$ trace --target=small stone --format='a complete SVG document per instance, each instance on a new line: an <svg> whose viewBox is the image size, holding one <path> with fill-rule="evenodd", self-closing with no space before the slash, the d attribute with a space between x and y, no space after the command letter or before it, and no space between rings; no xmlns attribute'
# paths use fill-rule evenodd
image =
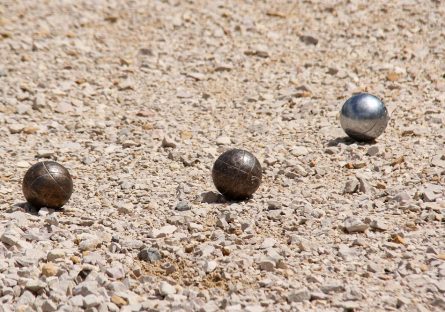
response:
<svg viewBox="0 0 445 312"><path fill-rule="evenodd" d="M176 288L167 282L164 281L160 283L159 292L162 296L166 296L175 294L176 292Z"/></svg>
<svg viewBox="0 0 445 312"><path fill-rule="evenodd" d="M380 153L380 150L378 146L376 145L374 145L369 148L368 149L366 154L371 157L376 155Z"/></svg>
<svg viewBox="0 0 445 312"><path fill-rule="evenodd" d="M116 206L119 213L124 214L128 214L132 213L134 209L134 205L131 203L119 202Z"/></svg>
<svg viewBox="0 0 445 312"><path fill-rule="evenodd" d="M359 188L358 188L360 192L365 193L369 193L371 192L373 188L365 178L358 175L357 174L357 178L359 182Z"/></svg>
<svg viewBox="0 0 445 312"><path fill-rule="evenodd" d="M368 228L368 225L364 223L358 219L353 217L349 217L345 219L344 223L344 227L348 233L361 233L365 232Z"/></svg>
<svg viewBox="0 0 445 312"><path fill-rule="evenodd" d="M216 144L219 145L230 145L232 143L230 137L225 136L221 136L216 139Z"/></svg>
<svg viewBox="0 0 445 312"><path fill-rule="evenodd" d="M206 273L210 273L214 271L217 267L218 263L217 262L212 260L213 261L206 261L204 265L204 270Z"/></svg>
<svg viewBox="0 0 445 312"><path fill-rule="evenodd" d="M244 307L244 311L249 312L262 312L266 310L260 305L249 305Z"/></svg>
<svg viewBox="0 0 445 312"><path fill-rule="evenodd" d="M80 257L76 256L71 256L70 259L74 264L79 264L81 261Z"/></svg>
<svg viewBox="0 0 445 312"><path fill-rule="evenodd" d="M265 259L261 261L260 260L259 265L260 269L269 272L273 272L275 269L275 262L271 260L267 259Z"/></svg>
<svg viewBox="0 0 445 312"><path fill-rule="evenodd" d="M36 157L39 158L50 158L54 156L55 154L55 152L51 150L43 149L38 149L37 152Z"/></svg>
<svg viewBox="0 0 445 312"><path fill-rule="evenodd" d="M401 191L403 192L400 192L394 196L394 200L400 203L405 202L409 202L411 199L410 195L405 191Z"/></svg>
<svg viewBox="0 0 445 312"><path fill-rule="evenodd" d="M90 295L85 296L83 300L84 302L84 307L86 307L86 308L98 306L101 302L101 301L99 297L93 294L88 294Z"/></svg>
<svg viewBox="0 0 445 312"><path fill-rule="evenodd" d="M71 112L74 110L72 105L69 103L65 101L63 101L59 103L55 109L55 112L59 113L64 114Z"/></svg>
<svg viewBox="0 0 445 312"><path fill-rule="evenodd" d="M110 278L115 279L121 279L125 277L125 273L122 267L120 266L114 266L112 267L107 269L106 272L106 273Z"/></svg>
<svg viewBox="0 0 445 312"><path fill-rule="evenodd" d="M79 250L82 251L90 251L95 250L100 243L100 241L96 238L87 238L89 239L82 240L79 244Z"/></svg>
<svg viewBox="0 0 445 312"><path fill-rule="evenodd" d="M112 295L110 300L115 304L120 307L121 306L126 305L128 304L127 300L126 300L123 298L119 296L114 294L115 295Z"/></svg>
<svg viewBox="0 0 445 312"><path fill-rule="evenodd" d="M82 307L84 303L83 296L81 295L77 295L72 297L67 301L69 301L70 305L80 307Z"/></svg>
<svg viewBox="0 0 445 312"><path fill-rule="evenodd" d="M41 308L42 308L42 312L53 312L57 310L57 304L52 301L52 300L49 299L44 301Z"/></svg>
<svg viewBox="0 0 445 312"><path fill-rule="evenodd" d="M14 134L22 132L22 130L26 127L20 124L12 124L8 126L9 130L11 134Z"/></svg>
<svg viewBox="0 0 445 312"><path fill-rule="evenodd" d="M45 277L56 276L59 270L59 269L57 266L50 262L43 264L41 271L42 271L42 275L47 276Z"/></svg>
<svg viewBox="0 0 445 312"><path fill-rule="evenodd" d="M288 302L292 303L293 302L300 302L304 301L309 300L311 299L311 295L308 289L306 288L300 288L302 289L293 290L287 297Z"/></svg>
<svg viewBox="0 0 445 312"><path fill-rule="evenodd" d="M39 93L35 96L33 104L33 109L38 110L39 110L46 107L46 99L44 94L40 93Z"/></svg>
<svg viewBox="0 0 445 312"><path fill-rule="evenodd" d="M186 211L191 210L191 206L188 201L183 200L178 202L175 208L175 210L180 211Z"/></svg>
<svg viewBox="0 0 445 312"><path fill-rule="evenodd" d="M309 152L307 148L303 146L296 146L291 150L291 154L294 156L298 157L299 156L304 156L308 154Z"/></svg>
<svg viewBox="0 0 445 312"><path fill-rule="evenodd" d="M61 249L54 249L49 251L47 256L46 257L47 260L51 262L52 261L66 257L65 256L65 251L64 251Z"/></svg>
<svg viewBox="0 0 445 312"><path fill-rule="evenodd" d="M151 248L144 248L139 252L138 257L140 260L150 262L154 262L159 260L162 258L161 255L157 249Z"/></svg>
<svg viewBox="0 0 445 312"><path fill-rule="evenodd" d="M276 242L277 241L273 238L269 237L267 239L266 237L262 243L260 248L263 249L271 248L271 247L275 246Z"/></svg>
<svg viewBox="0 0 445 312"><path fill-rule="evenodd" d="M301 35L300 38L300 40L304 43L308 45L317 45L318 43L318 39L312 36L308 35Z"/></svg>
<svg viewBox="0 0 445 312"><path fill-rule="evenodd" d="M39 280L30 280L26 283L25 288L28 290L32 292L36 293L43 289L47 286L46 283L43 282Z"/></svg>
<svg viewBox="0 0 445 312"><path fill-rule="evenodd" d="M355 251L344 244L340 244L338 248L338 255L344 259L344 260L348 260L353 256L355 255Z"/></svg>
<svg viewBox="0 0 445 312"><path fill-rule="evenodd" d="M281 204L279 202L275 201L268 201L268 210L277 210L281 208Z"/></svg>
<svg viewBox="0 0 445 312"><path fill-rule="evenodd" d="M439 194L443 191L443 190L441 186L433 184L428 184L424 186L423 193L423 198L422 198L424 202L433 202L442 195Z"/></svg>
<svg viewBox="0 0 445 312"><path fill-rule="evenodd" d="M367 267L367 271L369 272L376 273L380 271L380 269L376 263L372 262L368 263Z"/></svg>
<svg viewBox="0 0 445 312"><path fill-rule="evenodd" d="M388 225L380 220L372 220L370 224L370 227L375 230L380 231L384 231L388 230Z"/></svg>
<svg viewBox="0 0 445 312"><path fill-rule="evenodd" d="M320 289L323 293L327 294L332 293L343 292L345 291L345 287L341 284L337 282L332 282L321 286Z"/></svg>
<svg viewBox="0 0 445 312"><path fill-rule="evenodd" d="M350 194L354 193L358 190L359 186L359 181L357 179L353 179L346 182L345 187L343 192L346 194Z"/></svg>
<svg viewBox="0 0 445 312"><path fill-rule="evenodd" d="M165 136L162 141L162 145L161 146L165 148L176 148L177 146L176 142L172 139L169 137Z"/></svg>
<svg viewBox="0 0 445 312"><path fill-rule="evenodd" d="M436 167L438 167L445 168L445 154L441 155L437 155L432 158L431 164Z"/></svg>
<svg viewBox="0 0 445 312"><path fill-rule="evenodd" d="M154 238L160 238L165 237L169 235L174 233L177 229L177 227L173 225L166 225L159 229L154 229L149 233L149 237Z"/></svg>

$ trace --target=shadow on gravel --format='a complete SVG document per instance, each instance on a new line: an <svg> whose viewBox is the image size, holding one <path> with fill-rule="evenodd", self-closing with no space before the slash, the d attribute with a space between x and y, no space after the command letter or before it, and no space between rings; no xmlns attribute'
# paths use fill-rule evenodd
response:
<svg viewBox="0 0 445 312"><path fill-rule="evenodd" d="M208 191L200 194L200 201L203 203L214 204L218 204L229 203L224 197L224 196L218 193L212 191Z"/></svg>
<svg viewBox="0 0 445 312"><path fill-rule="evenodd" d="M15 211L20 210L24 212L27 213L34 215L38 215L40 208L35 207L30 204L27 202L21 202L23 203L19 203L12 205L16 208L19 208ZM63 211L63 208L59 208L61 209L53 209L51 210L58 211Z"/></svg>
<svg viewBox="0 0 445 312"><path fill-rule="evenodd" d="M244 200L238 201L234 201L228 200L222 195L216 192L210 191L199 194L201 195L200 196L200 200L202 203L215 204L232 204L249 201L252 197L247 198Z"/></svg>
<svg viewBox="0 0 445 312"><path fill-rule="evenodd" d="M372 145L376 144L376 141L375 140L371 141L361 142L362 141L357 141L349 137L345 136L346 137L340 137L333 139L328 140L327 142L327 146L336 146L340 144L350 145L355 143L359 145Z"/></svg>

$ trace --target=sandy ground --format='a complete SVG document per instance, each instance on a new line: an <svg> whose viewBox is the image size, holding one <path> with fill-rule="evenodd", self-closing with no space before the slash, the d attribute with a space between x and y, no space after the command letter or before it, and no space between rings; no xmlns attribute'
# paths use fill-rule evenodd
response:
<svg viewBox="0 0 445 312"><path fill-rule="evenodd" d="M278 1L51 1L1 1L0 9L0 311L280 311L442 311L445 306L445 5L444 1ZM220 153L231 147L245 148L257 156L263 166L263 184L251 200L237 203L220 200L212 183L210 169ZM24 203L20 182L29 166L41 159L56 159L73 173L75 193L61 212L44 208L38 212ZM346 98L363 90L383 98L392 117L385 133L372 144L356 143L346 137L339 125L338 112Z"/></svg>

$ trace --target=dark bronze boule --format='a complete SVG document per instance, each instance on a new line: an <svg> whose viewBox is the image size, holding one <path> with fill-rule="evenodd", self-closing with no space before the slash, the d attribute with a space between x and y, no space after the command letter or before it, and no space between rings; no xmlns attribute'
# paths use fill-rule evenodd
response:
<svg viewBox="0 0 445 312"><path fill-rule="evenodd" d="M254 155L247 151L239 149L233 149L227 151L220 155L213 165L212 174L213 181L218 191L228 199L233 200L242 200L248 198L257 190L261 183L262 175L262 169L260 163Z"/></svg>
<svg viewBox="0 0 445 312"><path fill-rule="evenodd" d="M37 208L43 207L54 208L61 208L69 199L73 191L73 182L68 170L65 167L54 161L43 161L35 164L30 168L29 168L24 177L22 187L23 192L26 199L31 205Z"/></svg>

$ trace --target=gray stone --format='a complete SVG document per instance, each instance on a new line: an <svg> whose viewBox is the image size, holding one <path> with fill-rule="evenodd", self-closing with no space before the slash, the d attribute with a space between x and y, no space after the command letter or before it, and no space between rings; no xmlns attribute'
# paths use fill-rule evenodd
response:
<svg viewBox="0 0 445 312"><path fill-rule="evenodd" d="M230 137L225 136L221 136L216 139L216 144L219 145L230 145L232 143Z"/></svg>
<svg viewBox="0 0 445 312"><path fill-rule="evenodd" d="M388 230L388 225L382 221L380 220L372 220L370 224L370 226L373 230L384 231Z"/></svg>
<svg viewBox="0 0 445 312"><path fill-rule="evenodd" d="M161 259L162 257L158 250L154 248L143 248L138 254L138 258L143 261L151 262L155 262Z"/></svg>
<svg viewBox="0 0 445 312"><path fill-rule="evenodd" d="M186 211L191 210L191 206L189 202L184 200L182 200L178 202L175 207L175 210L180 211Z"/></svg>
<svg viewBox="0 0 445 312"><path fill-rule="evenodd" d="M93 294L92 294L85 296L83 299L84 307L88 308L93 307L94 307L98 306L101 302L100 298L97 296Z"/></svg>
<svg viewBox="0 0 445 312"><path fill-rule="evenodd" d="M344 227L348 233L361 233L365 232L368 228L368 225L364 223L360 220L354 217L347 217L344 222Z"/></svg>
<svg viewBox="0 0 445 312"><path fill-rule="evenodd" d="M218 264L217 262L212 260L213 261L206 261L204 265L204 270L206 273L210 273L214 271L217 268Z"/></svg>
<svg viewBox="0 0 445 312"><path fill-rule="evenodd" d="M277 243L275 239L271 237L268 237L264 239L260 247L261 249L265 249L273 247Z"/></svg>
<svg viewBox="0 0 445 312"><path fill-rule="evenodd" d="M53 312L57 310L57 304L52 301L52 300L49 299L44 301L41 307L43 312Z"/></svg>
<svg viewBox="0 0 445 312"><path fill-rule="evenodd" d="M176 288L167 282L164 281L160 283L159 292L162 296L166 296L175 294L176 292Z"/></svg>
<svg viewBox="0 0 445 312"><path fill-rule="evenodd" d="M308 289L306 288L303 288L299 289L291 291L287 297L288 302L300 302L304 301L309 300L311 299L311 295Z"/></svg>
<svg viewBox="0 0 445 312"><path fill-rule="evenodd" d="M379 154L380 153L380 149L379 146L375 145L371 146L367 151L367 155L373 157L371 156L375 156Z"/></svg>
<svg viewBox="0 0 445 312"><path fill-rule="evenodd" d="M357 192L359 185L359 181L356 179L351 179L353 180L348 180L345 185L344 191L342 191L346 194L349 194Z"/></svg>

